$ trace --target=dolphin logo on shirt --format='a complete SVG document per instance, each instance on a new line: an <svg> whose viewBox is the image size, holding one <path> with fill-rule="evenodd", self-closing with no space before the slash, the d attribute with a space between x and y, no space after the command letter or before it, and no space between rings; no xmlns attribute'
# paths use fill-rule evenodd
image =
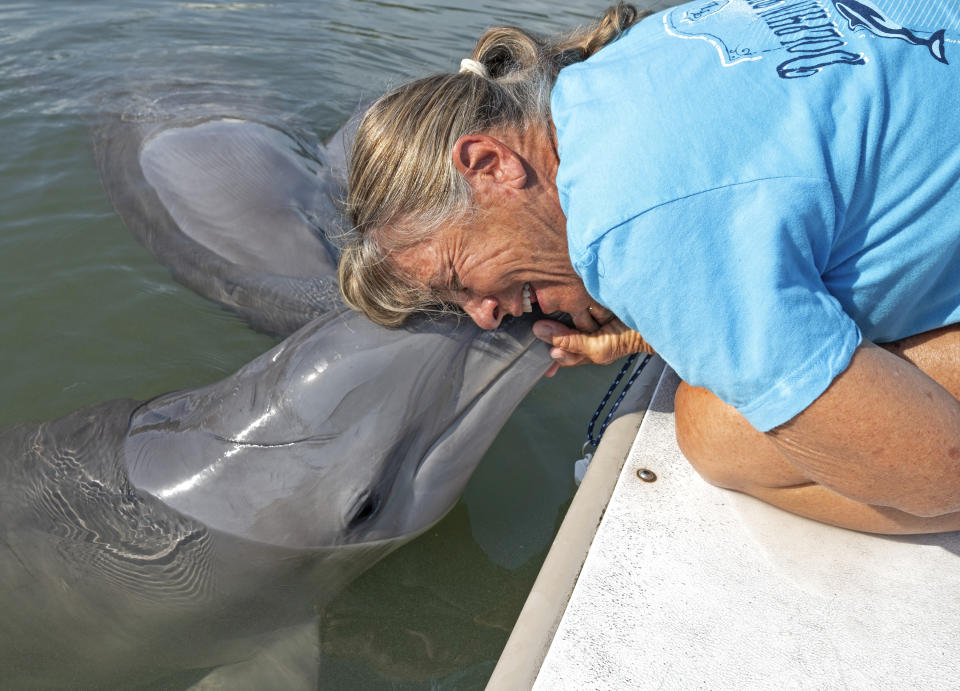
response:
<svg viewBox="0 0 960 691"><path fill-rule="evenodd" d="M851 30L865 29L882 38L900 39L917 46L926 46L934 58L944 64L949 64L945 55L945 30L941 29L932 34L929 38L925 39L920 38L910 30L899 25L884 16L880 10L867 1L847 0L832 0L837 10L847 21Z"/></svg>

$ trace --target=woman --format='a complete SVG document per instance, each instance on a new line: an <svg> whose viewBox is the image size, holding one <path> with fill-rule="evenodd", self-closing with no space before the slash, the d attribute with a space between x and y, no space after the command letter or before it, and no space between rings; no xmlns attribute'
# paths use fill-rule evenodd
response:
<svg viewBox="0 0 960 691"><path fill-rule="evenodd" d="M684 378L676 398L678 443L704 478L817 520L865 531L901 533L960 530L960 326L960 206L960 69L948 64L960 15L953 3L887 1L890 10L851 0L728 0L691 3L645 18L628 4L611 8L596 25L559 38L543 39L514 28L492 29L458 72L419 80L383 96L363 118L352 152L348 209L355 228L340 262L341 287L348 302L383 324L398 324L410 313L441 304L458 305L484 329L532 308L570 313L576 330L545 319L534 327L560 365L610 361L626 353L653 348Z"/></svg>

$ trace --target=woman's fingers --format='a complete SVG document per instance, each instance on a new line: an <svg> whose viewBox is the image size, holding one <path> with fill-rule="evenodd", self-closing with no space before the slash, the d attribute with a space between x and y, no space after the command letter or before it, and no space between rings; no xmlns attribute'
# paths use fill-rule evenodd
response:
<svg viewBox="0 0 960 691"><path fill-rule="evenodd" d="M599 364L608 364L625 355L635 352L653 352L636 331L631 330L618 320L614 318L592 332L579 331L552 320L540 320L534 326L534 334L552 346L550 353L559 366L572 366L588 362Z"/></svg>
<svg viewBox="0 0 960 691"><path fill-rule="evenodd" d="M591 311L589 310L584 310L584 311L571 315L576 328L583 332L587 332L588 333L597 331L600 327L599 323L595 319Z"/></svg>
<svg viewBox="0 0 960 691"><path fill-rule="evenodd" d="M598 305L588 309L588 310L595 321L598 325L602 326L615 319L615 315L604 307Z"/></svg>
<svg viewBox="0 0 960 691"><path fill-rule="evenodd" d="M576 328L583 332L592 333L598 330L604 325L615 319L613 313L599 305L594 305L576 314L570 314Z"/></svg>
<svg viewBox="0 0 960 691"><path fill-rule="evenodd" d="M561 367L574 366L591 361L586 355L561 348L555 347L550 349L550 355Z"/></svg>

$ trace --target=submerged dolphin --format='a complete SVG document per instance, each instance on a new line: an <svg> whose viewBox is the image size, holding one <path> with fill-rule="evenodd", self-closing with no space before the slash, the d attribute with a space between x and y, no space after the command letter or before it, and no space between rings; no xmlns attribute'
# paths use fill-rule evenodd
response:
<svg viewBox="0 0 960 691"><path fill-rule="evenodd" d="M945 52L945 29L938 30L926 39L921 38L910 30L905 28L885 17L879 9L866 0L832 0L839 13L846 19L851 30L863 28L882 38L899 39L918 46L926 46L933 57L941 63L948 64Z"/></svg>
<svg viewBox="0 0 960 691"><path fill-rule="evenodd" d="M286 336L320 315L346 309L339 301L336 274L338 251L333 240L341 231L339 207L346 171L346 155L357 119L353 117L324 147L259 105L239 102L236 96L214 92L170 91L126 105L120 115L105 116L92 133L94 154L107 194L128 230L186 287L239 313L259 330Z"/></svg>
<svg viewBox="0 0 960 691"><path fill-rule="evenodd" d="M155 247L201 246L236 221L242 230L268 219L274 238L263 244L263 263L293 228L293 254L313 244L313 257L326 261L311 279L309 266L293 276L259 266L244 271L243 241L230 261L222 258L229 234L222 235L217 250L190 254L197 275L253 320L264 318L271 300L288 307L283 320L257 323L280 331L311 305L320 315L277 346L217 384L163 395L144 403L121 399L88 408L49 423L22 425L0 434L0 667L9 686L98 686L163 677L189 683L213 667L247 659L286 628L305 621L345 584L382 556L435 523L454 505L476 465L509 415L550 365L547 348L531 334L532 317L512 321L489 333L453 316L418 320L405 329L386 330L343 308L330 286L334 257L319 228L334 183L330 167L300 167L289 148L289 133L230 114L180 120L166 116L147 126L134 122L126 131L153 132L154 140L130 136L96 149L101 166L124 160L116 176L104 175L112 197L157 222L142 227ZM217 133L208 150L220 150L225 170L232 170L244 142L258 142L245 170L259 177L275 163L278 175L257 178L261 203L279 202L269 211L245 204L254 188L235 176L225 188L251 216L223 217L231 208L198 184L198 196L158 194L149 177L176 181L176 147L163 150L163 165L136 174L156 143L199 132ZM314 176L316 184L284 190L272 188ZM229 280L209 266L234 272Z"/></svg>

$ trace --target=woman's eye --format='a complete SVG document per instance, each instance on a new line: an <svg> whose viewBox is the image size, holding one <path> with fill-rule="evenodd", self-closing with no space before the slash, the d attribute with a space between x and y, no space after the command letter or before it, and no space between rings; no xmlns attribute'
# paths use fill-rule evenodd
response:
<svg viewBox="0 0 960 691"><path fill-rule="evenodd" d="M465 292L466 288L464 287L456 273L453 273L450 282L449 289L452 293L456 294L460 294Z"/></svg>

